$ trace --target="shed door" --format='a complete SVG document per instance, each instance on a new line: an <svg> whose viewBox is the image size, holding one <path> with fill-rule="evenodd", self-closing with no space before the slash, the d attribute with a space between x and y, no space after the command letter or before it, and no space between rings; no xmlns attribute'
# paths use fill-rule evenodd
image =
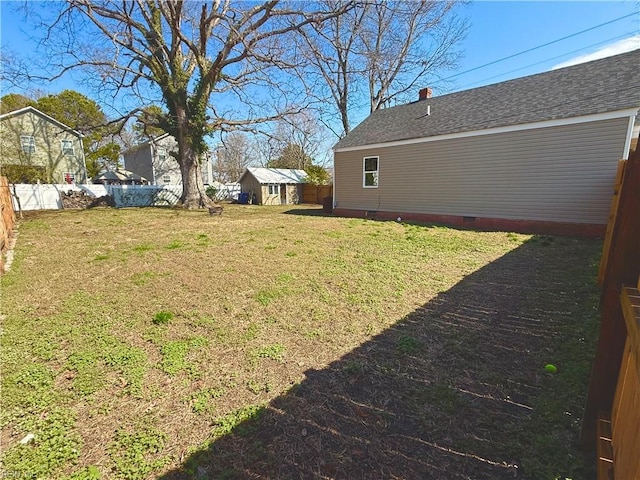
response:
<svg viewBox="0 0 640 480"><path fill-rule="evenodd" d="M284 205L288 204L287 199L287 185L285 184L281 184L280 187L280 205Z"/></svg>

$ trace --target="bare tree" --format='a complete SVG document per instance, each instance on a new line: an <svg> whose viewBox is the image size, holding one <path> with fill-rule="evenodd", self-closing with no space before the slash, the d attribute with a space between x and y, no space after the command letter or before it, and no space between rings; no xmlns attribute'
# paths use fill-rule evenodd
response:
<svg viewBox="0 0 640 480"><path fill-rule="evenodd" d="M214 151L215 158L214 165L214 174L219 182L224 183L237 182L240 177L246 168L254 162L256 156L251 142L243 132L233 132L225 136L222 144Z"/></svg>
<svg viewBox="0 0 640 480"><path fill-rule="evenodd" d="M328 98L333 102L340 117L342 129L342 133L334 132L338 137L350 132L350 122L348 113L351 106L353 90L357 88L356 75L364 73L365 63L359 52L359 33L368 8L367 4L361 4L342 15L332 18L322 24L311 24L306 28L301 30L303 42L299 52L306 60L300 64L300 75L307 87L307 92L321 102ZM324 0L324 4L329 4L333 0ZM331 129L331 123L327 121L327 127Z"/></svg>
<svg viewBox="0 0 640 480"><path fill-rule="evenodd" d="M175 137L178 145L177 159L181 169L183 186L182 205L189 209L211 204L205 193L198 158L206 150L205 137L215 131L230 130L277 118L278 112L264 112L250 108L245 109L242 116L234 116L238 109L226 108L215 102L217 95L232 92L239 101L248 104L252 95L247 90L254 86L274 85L271 68L283 65L285 45L281 38L309 24L320 24L325 20L338 16L348 9L347 3L333 9L321 4L315 9L303 9L301 4L283 5L277 0L261 3L214 0L206 2L147 0L68 0L48 31L46 42L51 50L48 60L58 67L58 76L78 67L91 69L101 88L117 93L134 92L142 98L151 98L157 91L167 112L157 126Z"/></svg>
<svg viewBox="0 0 640 480"><path fill-rule="evenodd" d="M391 2L368 4L363 27L359 31L363 47L363 54L367 60L366 76L368 85L370 112L389 105L391 101L414 89L417 83L424 80L434 73L452 68L459 57L454 48L464 37L467 24L453 14L453 9L459 2L455 0L436 1L430 0L422 0L418 2Z"/></svg>
<svg viewBox="0 0 640 480"><path fill-rule="evenodd" d="M23 82L20 81L27 76L29 71L29 66L27 62L14 52L5 47L4 47L0 53L0 82L5 83L18 88L23 88Z"/></svg>
<svg viewBox="0 0 640 480"><path fill-rule="evenodd" d="M423 0L414 2L397 1L377 2L366 1L358 4L345 15L331 19L319 25L311 24L304 29L302 50L309 63L299 69L300 77L307 83L309 92L325 92L325 97L318 100L331 102L332 110L340 115L342 131L333 131L340 138L351 130L351 114L354 109L368 105L370 113L389 104L394 100L405 100L408 92L413 90L418 83L434 79L438 72L454 67L458 56L456 48L465 35L467 25L465 20L459 18L455 12L459 0Z"/></svg>
<svg viewBox="0 0 640 480"><path fill-rule="evenodd" d="M295 165L287 168L295 168L304 169L307 164L320 159L323 153L322 149L326 146L327 136L327 130L318 119L314 110L306 109L294 114L284 116L277 121L272 140L275 145L276 158L271 158L272 161L282 158L285 152L291 158L285 163Z"/></svg>

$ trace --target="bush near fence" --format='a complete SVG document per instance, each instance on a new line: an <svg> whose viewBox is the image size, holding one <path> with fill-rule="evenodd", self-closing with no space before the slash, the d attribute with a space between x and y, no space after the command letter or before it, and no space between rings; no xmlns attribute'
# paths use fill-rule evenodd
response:
<svg viewBox="0 0 640 480"><path fill-rule="evenodd" d="M13 232L15 221L15 215L12 202L9 184L6 177L0 177L0 207L1 211L0 220L0 273L4 272L4 254L9 247L11 237L13 236Z"/></svg>

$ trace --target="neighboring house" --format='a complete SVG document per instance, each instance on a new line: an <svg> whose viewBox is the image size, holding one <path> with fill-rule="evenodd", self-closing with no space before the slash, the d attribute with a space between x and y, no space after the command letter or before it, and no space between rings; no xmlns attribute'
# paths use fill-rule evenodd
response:
<svg viewBox="0 0 640 480"><path fill-rule="evenodd" d="M87 176L84 152L82 142L83 135L33 107L30 106L0 115L0 175L10 171L15 175L20 176L19 172L29 168L32 177L47 183L67 184L78 183L86 183Z"/></svg>
<svg viewBox="0 0 640 480"><path fill-rule="evenodd" d="M170 184L182 184L182 177L180 167L174 155L178 149L177 142L174 137L168 134L164 134L123 152L124 164L125 168L149 180L151 184L159 185ZM209 158L205 156L202 163L203 184L208 184L213 181L212 166Z"/></svg>
<svg viewBox="0 0 640 480"><path fill-rule="evenodd" d="M244 172L239 180L241 187L241 192L249 195L250 200L256 198L254 203L266 205L276 205L295 204L299 203L302 196L302 187L305 182L306 174L304 170L249 167Z"/></svg>
<svg viewBox="0 0 640 480"><path fill-rule="evenodd" d="M618 160L627 158L633 134L635 117L640 107L640 50L526 77L432 98L430 89L420 90L419 101L374 112L334 146L334 210L337 215L395 218L497 229L533 232L603 234L608 219Z"/></svg>

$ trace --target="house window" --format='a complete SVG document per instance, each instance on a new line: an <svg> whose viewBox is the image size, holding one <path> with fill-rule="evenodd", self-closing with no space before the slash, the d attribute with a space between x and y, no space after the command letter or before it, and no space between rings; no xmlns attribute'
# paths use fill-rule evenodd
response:
<svg viewBox="0 0 640 480"><path fill-rule="evenodd" d="M268 188L269 195L278 195L279 193L279 184L270 184L269 183Z"/></svg>
<svg viewBox="0 0 640 480"><path fill-rule="evenodd" d="M74 155L74 150L73 141L69 140L63 140L61 141L62 147L62 154L65 155Z"/></svg>
<svg viewBox="0 0 640 480"><path fill-rule="evenodd" d="M35 148L35 140L34 136L28 135L20 135L22 150L25 153L30 154L35 153L36 149Z"/></svg>
<svg viewBox="0 0 640 480"><path fill-rule="evenodd" d="M171 177L167 175L164 175L162 179L164 184L170 184L171 182Z"/></svg>
<svg viewBox="0 0 640 480"><path fill-rule="evenodd" d="M379 179L379 157L365 157L363 160L363 188L377 188Z"/></svg>
<svg viewBox="0 0 640 480"><path fill-rule="evenodd" d="M63 174L63 182L66 184L73 184L75 181L75 175L74 173L66 172L64 173Z"/></svg>
<svg viewBox="0 0 640 480"><path fill-rule="evenodd" d="M158 147L157 152L157 154L158 162L163 163L166 161L167 152L165 148L163 147Z"/></svg>

